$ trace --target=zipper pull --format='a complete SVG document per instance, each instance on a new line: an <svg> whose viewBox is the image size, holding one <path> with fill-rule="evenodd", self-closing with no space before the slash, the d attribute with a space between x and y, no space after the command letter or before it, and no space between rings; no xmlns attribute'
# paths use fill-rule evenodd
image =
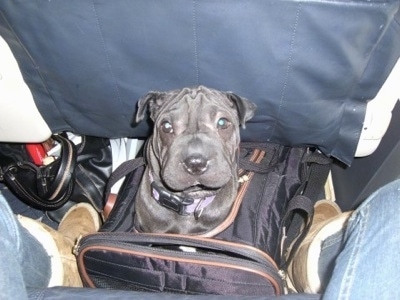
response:
<svg viewBox="0 0 400 300"><path fill-rule="evenodd" d="M285 271L281 269L278 272L278 273L281 278L283 282L283 290L284 294L288 294L289 292L289 290L287 282L287 275Z"/></svg>
<svg viewBox="0 0 400 300"><path fill-rule="evenodd" d="M298 293L291 280L290 276L288 276L287 272L286 272L282 269L281 268L278 272L278 273L281 278L283 282L283 286L284 294L289 294Z"/></svg>
<svg viewBox="0 0 400 300"><path fill-rule="evenodd" d="M250 180L250 176L249 178L248 174L246 174L242 175L240 178L239 176L238 183L241 184Z"/></svg>
<svg viewBox="0 0 400 300"><path fill-rule="evenodd" d="M75 245L73 246L72 253L76 256L78 256L79 251L80 247L80 242L83 236L81 235L83 234L80 234L76 241Z"/></svg>
<svg viewBox="0 0 400 300"><path fill-rule="evenodd" d="M280 253L281 258L283 258L285 254L284 252L285 250L285 243L287 238L286 227L285 225L282 229L282 236L280 246Z"/></svg>

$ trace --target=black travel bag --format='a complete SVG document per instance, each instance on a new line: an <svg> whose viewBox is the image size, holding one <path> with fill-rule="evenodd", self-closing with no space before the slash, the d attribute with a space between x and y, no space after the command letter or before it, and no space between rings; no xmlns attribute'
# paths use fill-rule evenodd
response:
<svg viewBox="0 0 400 300"><path fill-rule="evenodd" d="M202 235L156 234L139 232L134 223L134 200L144 169L144 160L139 158L123 163L111 176L105 193L108 198L112 185L121 178L126 176L110 215L99 232L84 237L77 244L74 251L77 256L79 270L85 286L102 288L192 294L256 295L277 295L285 293L285 269L290 259L288 248L295 249L307 231L313 212L313 205L320 197L330 168L331 160L316 150L305 147L287 147L275 144L242 143L240 151L239 172L241 182L235 203L228 217L216 228Z"/></svg>

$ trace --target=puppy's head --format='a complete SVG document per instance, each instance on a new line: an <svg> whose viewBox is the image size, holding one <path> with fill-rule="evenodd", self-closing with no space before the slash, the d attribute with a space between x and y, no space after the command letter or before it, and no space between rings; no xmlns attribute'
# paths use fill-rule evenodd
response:
<svg viewBox="0 0 400 300"><path fill-rule="evenodd" d="M244 127L246 122L253 116L256 108L255 104L244 98L228 92L222 92L201 86L194 88L187 88L166 92L151 92L139 100L136 121L140 122L144 117L148 108L154 124L153 133L149 140L150 154L156 158L151 161L159 166L153 166L158 173L156 174L167 188L173 191L189 193L193 196L201 196L205 193L220 188L237 175L236 154L240 141L239 134L239 126Z"/></svg>

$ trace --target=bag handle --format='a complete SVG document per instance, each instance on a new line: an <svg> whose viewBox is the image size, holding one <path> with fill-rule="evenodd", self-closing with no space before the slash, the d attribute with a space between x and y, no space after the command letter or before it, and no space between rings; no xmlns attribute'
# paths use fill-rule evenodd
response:
<svg viewBox="0 0 400 300"><path fill-rule="evenodd" d="M57 174L52 183L45 197L50 201L57 199L60 195L69 194L66 192L70 188L72 193L73 186L69 187L74 183L75 170L77 158L77 153L75 144L67 138L66 138L61 135L53 135L52 138L61 144L61 151L59 159L60 163ZM61 199L67 198L66 196L62 196Z"/></svg>
<svg viewBox="0 0 400 300"><path fill-rule="evenodd" d="M60 143L61 149L60 156L58 160L48 165L37 168L30 167L31 164L26 162L17 162L17 164L9 166L4 173L4 177L9 185L11 185L13 189L22 199L36 207L47 210L57 209L64 205L68 201L73 189L74 183L74 174L76 163L76 147L70 140L60 135L53 135L52 138ZM27 170L31 170L36 173L37 180L45 186L44 178L48 173L49 169L59 163L57 173L49 186L47 186L47 192L43 195L39 196L34 190L26 189L27 185L20 181L17 175L19 167Z"/></svg>
<svg viewBox="0 0 400 300"><path fill-rule="evenodd" d="M145 164L144 157L139 157L124 162L117 167L111 174L108 180L104 191L105 203L104 207L103 212L104 219L107 219L111 211L114 206L117 199L117 194L111 193L111 189L116 182L123 178L127 175Z"/></svg>

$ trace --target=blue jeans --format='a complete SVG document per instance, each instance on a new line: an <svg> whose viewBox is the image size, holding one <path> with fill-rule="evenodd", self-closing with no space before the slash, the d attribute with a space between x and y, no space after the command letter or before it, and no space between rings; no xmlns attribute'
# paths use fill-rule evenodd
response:
<svg viewBox="0 0 400 300"><path fill-rule="evenodd" d="M355 212L351 217L344 235L344 239L336 239L344 242L340 252L336 258L334 270L322 299L396 299L400 297L399 273L400 269L400 258L398 253L400 246L400 179L382 188L367 199ZM159 298L160 294L118 291L119 292L96 289L76 289L60 288L46 289L49 276L50 263L49 258L43 248L17 222L5 200L0 193L0 223L1 245L0 257L2 264L0 271L0 299L13 299L38 298L44 297L62 299L70 299L72 295L86 299L98 298L107 299L128 299L133 297L148 299ZM319 299L318 295L296 294L279 297L279 299ZM172 295L166 295L162 298L187 299L196 299L198 296ZM210 296L206 299L233 299L233 297Z"/></svg>
<svg viewBox="0 0 400 300"><path fill-rule="evenodd" d="M23 299L27 298L27 288L38 288L47 286L50 278L51 267L50 266L50 259L45 250L42 246L35 238L31 236L27 230L20 225L7 202L0 192L0 260L1 264L0 269L0 299Z"/></svg>
<svg viewBox="0 0 400 300"><path fill-rule="evenodd" d="M352 299L384 300L400 299L400 180L396 180L380 189L368 198L350 217L344 238L344 246L336 260L334 271L323 296L325 300Z"/></svg>

